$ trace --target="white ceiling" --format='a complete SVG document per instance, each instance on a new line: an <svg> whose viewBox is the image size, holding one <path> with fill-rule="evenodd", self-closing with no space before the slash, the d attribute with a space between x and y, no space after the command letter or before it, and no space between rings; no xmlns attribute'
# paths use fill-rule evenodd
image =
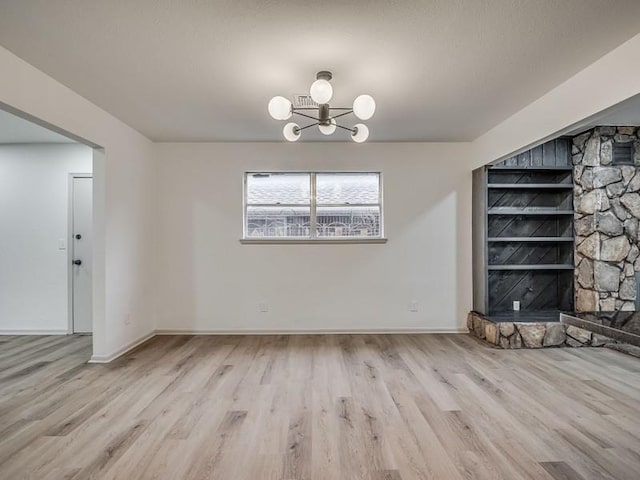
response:
<svg viewBox="0 0 640 480"><path fill-rule="evenodd" d="M640 0L499 0L325 1L303 2L296 0L65 0L2 0L0 7L0 44L55 78L156 141L242 141L281 140L281 123L271 120L265 107L272 96L306 92L318 69L333 70L334 106L348 106L358 94L369 93L377 99L378 111L368 123L373 141L445 141L474 139L640 31ZM311 128L303 137L308 140L326 139ZM332 139L346 140L346 133L336 132Z"/></svg>
<svg viewBox="0 0 640 480"><path fill-rule="evenodd" d="M75 143L73 140L10 113L0 110L0 144L29 143Z"/></svg>

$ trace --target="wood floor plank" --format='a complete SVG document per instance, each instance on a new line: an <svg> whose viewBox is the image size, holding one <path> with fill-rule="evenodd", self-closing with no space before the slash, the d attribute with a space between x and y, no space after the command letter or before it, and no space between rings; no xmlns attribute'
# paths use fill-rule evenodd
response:
<svg viewBox="0 0 640 480"><path fill-rule="evenodd" d="M541 464L549 474L551 474L554 480L584 480L584 478L564 462L545 462Z"/></svg>
<svg viewBox="0 0 640 480"><path fill-rule="evenodd" d="M640 360L605 349L567 349L506 351L489 348L468 335L360 335L188 336L157 336L109 365L87 364L91 351L91 336L0 336L0 479L193 480L399 480L638 479L640 457Z"/></svg>

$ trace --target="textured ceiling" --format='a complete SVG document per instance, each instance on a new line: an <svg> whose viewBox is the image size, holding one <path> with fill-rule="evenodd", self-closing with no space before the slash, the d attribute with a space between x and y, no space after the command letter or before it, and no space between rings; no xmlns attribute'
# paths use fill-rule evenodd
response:
<svg viewBox="0 0 640 480"><path fill-rule="evenodd" d="M317 70L328 69L334 71L334 106L348 106L358 94L369 93L377 99L378 111L368 123L372 141L442 141L474 139L640 31L640 0L471 0L357 1L241 0L0 0L0 44L156 141L243 141L280 140L282 124L269 118L265 105L272 96L307 92ZM303 139L327 139L311 128ZM332 139L345 140L347 133L338 131Z"/></svg>
<svg viewBox="0 0 640 480"><path fill-rule="evenodd" d="M0 110L0 144L31 143L76 143L68 138L7 112Z"/></svg>

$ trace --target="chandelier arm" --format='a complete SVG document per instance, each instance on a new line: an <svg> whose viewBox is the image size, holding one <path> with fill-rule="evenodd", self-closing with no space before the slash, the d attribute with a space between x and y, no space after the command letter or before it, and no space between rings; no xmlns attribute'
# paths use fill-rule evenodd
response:
<svg viewBox="0 0 640 480"><path fill-rule="evenodd" d="M317 122L303 127L298 127L297 131L301 131L308 128L319 125L320 123L321 122Z"/></svg>
<svg viewBox="0 0 640 480"><path fill-rule="evenodd" d="M294 112L299 111L312 110L317 111L319 107L291 107L291 111ZM331 110L339 110L344 111L348 110L349 111L353 111L353 107L330 107Z"/></svg>
<svg viewBox="0 0 640 480"><path fill-rule="evenodd" d="M308 115L298 112L294 110L293 113L310 119L315 120L319 122L320 120L319 118Z"/></svg>
<svg viewBox="0 0 640 480"><path fill-rule="evenodd" d="M356 130L348 127L342 126L343 125L336 124L336 126L342 129L350 131L350 132L355 134L356 132Z"/></svg>
<svg viewBox="0 0 640 480"><path fill-rule="evenodd" d="M351 109L349 109L349 111L336 115L332 116L333 119L341 117L353 113L353 110ZM337 109L331 109L334 110L339 110Z"/></svg>

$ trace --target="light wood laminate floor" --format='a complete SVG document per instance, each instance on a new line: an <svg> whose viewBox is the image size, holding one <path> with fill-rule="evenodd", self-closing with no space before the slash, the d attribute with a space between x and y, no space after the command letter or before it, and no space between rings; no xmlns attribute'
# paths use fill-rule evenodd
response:
<svg viewBox="0 0 640 480"><path fill-rule="evenodd" d="M0 337L0 479L222 479L226 480L311 479L351 480L476 479L640 479L640 360L606 349L493 350L466 335L346 335L336 336L159 336L110 365L88 365L91 337Z"/></svg>

